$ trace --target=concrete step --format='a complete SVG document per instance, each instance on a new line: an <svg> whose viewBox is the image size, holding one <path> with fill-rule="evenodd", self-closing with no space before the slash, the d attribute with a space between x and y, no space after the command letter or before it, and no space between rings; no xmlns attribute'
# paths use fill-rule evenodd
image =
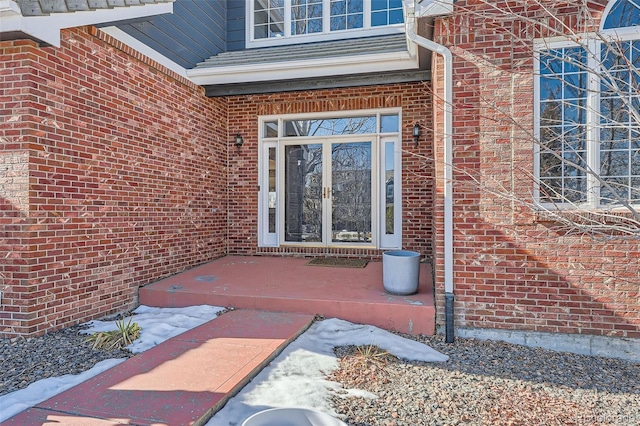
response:
<svg viewBox="0 0 640 426"><path fill-rule="evenodd" d="M350 268L307 266L310 259L290 257L248 256L226 256L142 287L139 291L139 300L142 305L161 307L182 307L206 304L210 305L259 310L322 315L328 318L334 317L357 323L367 324L404 333L433 335L435 331L435 310L433 292L433 281L430 264L424 262L420 267L419 292L413 295L401 296L385 293L382 281L383 277L382 262L370 262L365 268Z"/></svg>
<svg viewBox="0 0 640 426"><path fill-rule="evenodd" d="M86 381L7 420L3 425L38 425L55 423L61 425L113 425L124 424L147 425L202 425L292 341L309 327L313 321L313 315L279 313L251 310L237 310L226 313L218 318L168 340Z"/></svg>

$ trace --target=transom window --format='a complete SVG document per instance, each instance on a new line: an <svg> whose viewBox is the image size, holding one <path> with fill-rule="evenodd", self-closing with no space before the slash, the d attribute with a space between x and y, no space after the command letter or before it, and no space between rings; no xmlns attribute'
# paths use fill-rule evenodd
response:
<svg viewBox="0 0 640 426"><path fill-rule="evenodd" d="M640 10L636 3L626 0L617 0L610 8L603 25L602 37L594 37L581 45L566 43L545 44L545 48L540 50L537 63L537 83L538 105L536 127L539 142L536 150L537 198L540 203L561 206L607 208L627 204L640 204L640 26Z"/></svg>
<svg viewBox="0 0 640 426"><path fill-rule="evenodd" d="M404 21L402 0L253 0L249 11L248 22L252 22L249 38L250 42L262 42L262 44L274 44L288 40L294 40L301 36L308 38L322 35L324 39L333 33L354 30L361 32L373 32L377 34L388 33L385 29L391 26L402 26Z"/></svg>

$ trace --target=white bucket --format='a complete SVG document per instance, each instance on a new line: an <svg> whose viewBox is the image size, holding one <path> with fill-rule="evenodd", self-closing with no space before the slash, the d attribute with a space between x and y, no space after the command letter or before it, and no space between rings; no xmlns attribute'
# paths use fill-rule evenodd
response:
<svg viewBox="0 0 640 426"><path fill-rule="evenodd" d="M386 292L397 295L407 295L414 294L418 291L420 262L420 254L414 251L400 250L395 251L388 251L383 253L383 285Z"/></svg>
<svg viewBox="0 0 640 426"><path fill-rule="evenodd" d="M275 408L262 411L255 414L246 419L241 426L347 426L346 423L326 414L315 410L303 408Z"/></svg>

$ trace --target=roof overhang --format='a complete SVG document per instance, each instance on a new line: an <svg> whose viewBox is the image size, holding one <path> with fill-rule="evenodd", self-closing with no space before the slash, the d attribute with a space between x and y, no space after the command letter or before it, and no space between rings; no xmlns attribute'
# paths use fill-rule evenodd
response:
<svg viewBox="0 0 640 426"><path fill-rule="evenodd" d="M44 16L23 16L16 0L0 0L0 40L6 40L22 38L29 38L48 45L60 47L60 30L70 28L87 25L94 25L111 22L143 18L160 14L173 13L173 3L145 3L135 6L121 7L64 13L54 13Z"/></svg>
<svg viewBox="0 0 640 426"><path fill-rule="evenodd" d="M204 85L206 96L212 97L262 94L321 89L328 89L350 87L358 87L374 85L403 83L410 82L427 81L431 79L431 72L427 70L414 70L410 71L397 71L382 73L373 73L337 76L297 79L259 82L251 82L217 85Z"/></svg>
<svg viewBox="0 0 640 426"><path fill-rule="evenodd" d="M187 76L195 83L201 85L230 84L312 78L382 72L396 71L419 70L418 56L414 53L406 52L395 52L308 60L284 61L266 63L241 65L235 66L195 68L187 71Z"/></svg>

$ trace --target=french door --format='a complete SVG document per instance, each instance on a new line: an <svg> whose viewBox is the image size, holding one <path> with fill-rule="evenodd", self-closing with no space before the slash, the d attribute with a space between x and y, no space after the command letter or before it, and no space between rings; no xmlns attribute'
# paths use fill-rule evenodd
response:
<svg viewBox="0 0 640 426"><path fill-rule="evenodd" d="M283 166L280 185L282 189L280 199L281 223L280 244L286 244L324 246L330 245L369 246L376 245L374 227L377 211L375 207L377 199L374 160L376 156L376 146L371 139L364 138L341 138L287 142L280 145L280 156Z"/></svg>

